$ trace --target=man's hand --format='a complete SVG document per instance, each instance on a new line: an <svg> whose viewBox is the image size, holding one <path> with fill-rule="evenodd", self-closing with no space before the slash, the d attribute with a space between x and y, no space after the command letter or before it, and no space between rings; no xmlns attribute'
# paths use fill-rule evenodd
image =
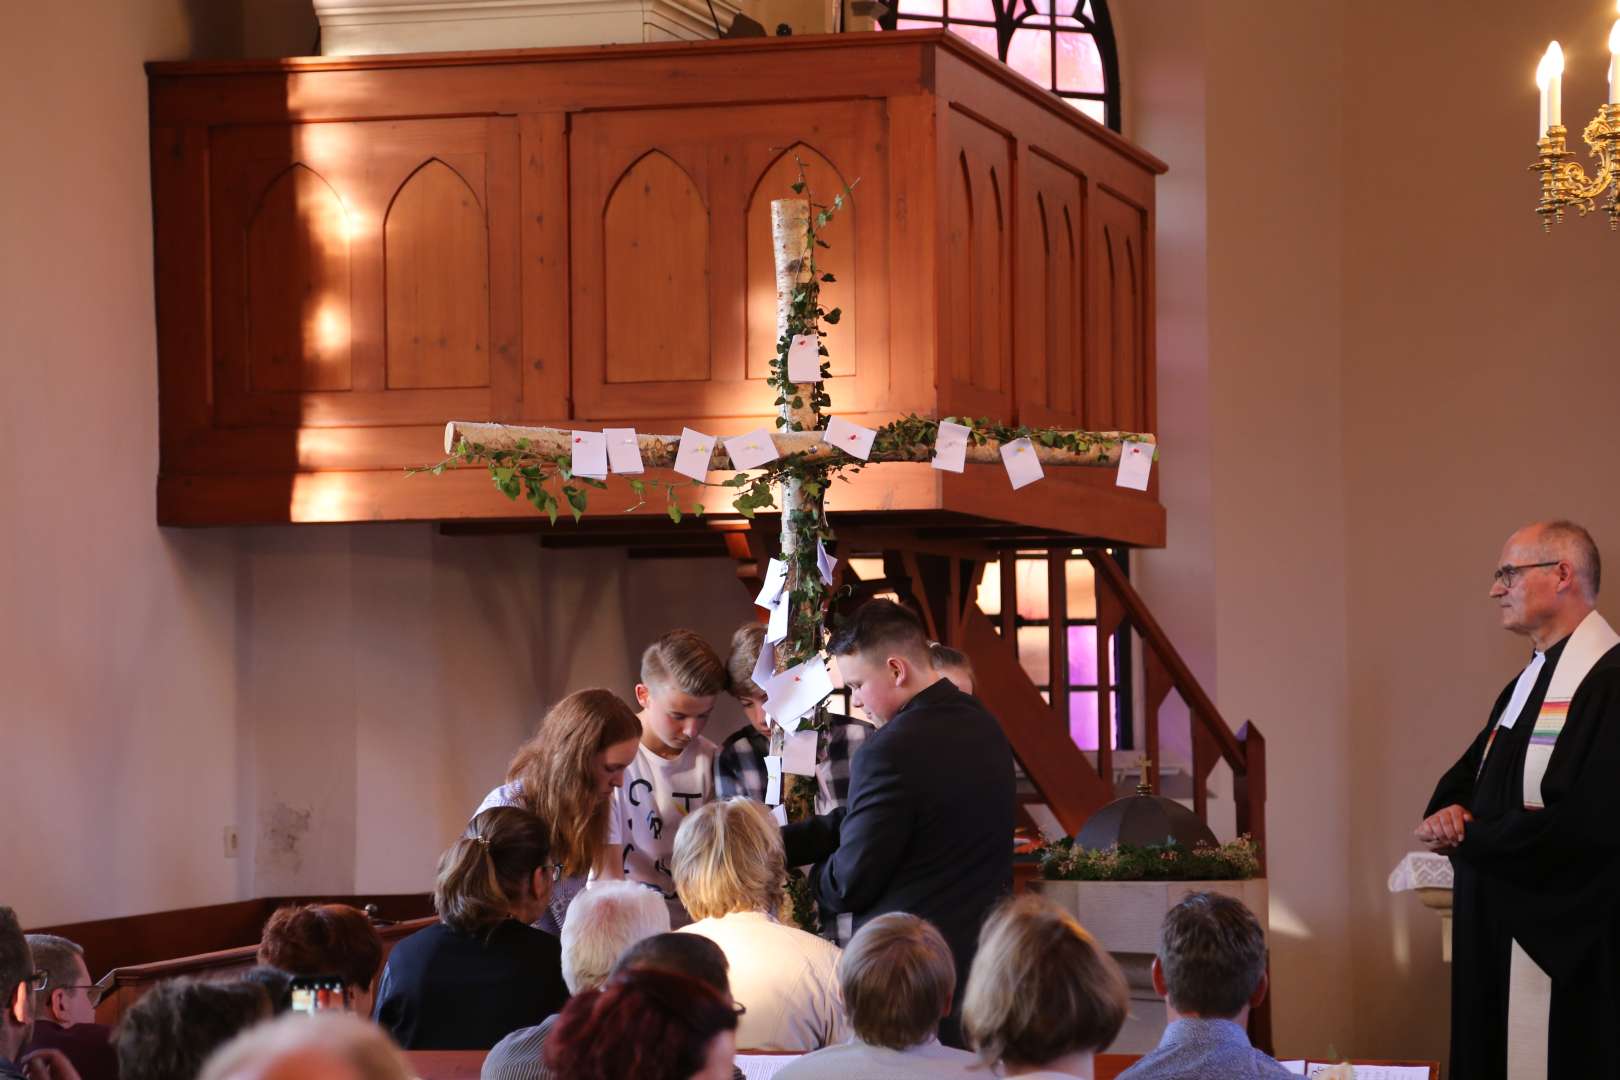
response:
<svg viewBox="0 0 1620 1080"><path fill-rule="evenodd" d="M80 1075L66 1057L55 1049L42 1049L24 1056L20 1063L28 1080L80 1080Z"/></svg>
<svg viewBox="0 0 1620 1080"><path fill-rule="evenodd" d="M1474 820L1470 812L1458 803L1443 808L1421 822L1414 832L1415 837L1434 851L1450 850L1462 842L1466 823Z"/></svg>

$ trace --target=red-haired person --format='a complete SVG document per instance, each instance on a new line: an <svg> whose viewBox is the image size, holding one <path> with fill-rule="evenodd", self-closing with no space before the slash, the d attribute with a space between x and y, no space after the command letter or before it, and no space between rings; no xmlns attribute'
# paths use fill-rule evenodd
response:
<svg viewBox="0 0 1620 1080"><path fill-rule="evenodd" d="M732 1080L738 1009L727 997L699 979L657 968L633 968L613 977L603 988L574 996L565 1007L546 1047L546 1064L556 1075L581 1080Z"/></svg>
<svg viewBox="0 0 1620 1080"><path fill-rule="evenodd" d="M364 1016L371 1015L376 981L383 964L383 941L365 913L350 905L332 903L281 907L273 913L263 928L257 960L293 976L334 978L343 984L344 1008Z"/></svg>

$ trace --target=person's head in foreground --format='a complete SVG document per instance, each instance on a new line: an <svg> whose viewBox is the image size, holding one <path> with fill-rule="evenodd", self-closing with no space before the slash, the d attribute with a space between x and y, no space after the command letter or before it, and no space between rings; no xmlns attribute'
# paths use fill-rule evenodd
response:
<svg viewBox="0 0 1620 1080"><path fill-rule="evenodd" d="M20 927L16 914L11 908L0 906L0 1060L15 1062L31 1034L34 1020L33 994L42 987L44 980L36 975L36 969L29 945Z"/></svg>
<svg viewBox="0 0 1620 1080"><path fill-rule="evenodd" d="M1128 987L1117 965L1072 916L1041 896L1023 895L1004 902L987 918L964 992L963 1025L969 1043L986 1066L999 1067L1005 1077L1043 1071L1079 1077L1092 1077L1093 1057L1113 1042L1124 1022L1128 1005Z"/></svg>
<svg viewBox="0 0 1620 1080"><path fill-rule="evenodd" d="M1160 947L1151 967L1154 990L1166 999L1171 1021L1180 1018L1226 1019L1246 1026L1249 1012L1263 1001L1268 989L1267 950L1263 930L1253 913L1238 899L1214 893L1193 893L1167 912L1162 926Z"/></svg>
<svg viewBox="0 0 1620 1080"><path fill-rule="evenodd" d="M263 930L257 956L260 963L296 976L337 978L343 984L346 1007L362 1015L370 1015L376 980L383 963L383 940L364 912L349 905L332 903L280 907L269 917Z"/></svg>
<svg viewBox="0 0 1620 1080"><path fill-rule="evenodd" d="M971 661L967 655L959 650L934 641L930 646L930 656L932 667L936 674L949 680L959 690L967 694L975 694L975 677Z"/></svg>
<svg viewBox="0 0 1620 1080"><path fill-rule="evenodd" d="M889 913L874 918L855 934L839 960L838 975L849 1022L862 1043L903 1051L935 1039L941 1019L950 1013L956 978L955 965L949 947L937 929L924 919L906 913Z"/></svg>
<svg viewBox="0 0 1620 1080"><path fill-rule="evenodd" d="M705 804L682 821L675 837L671 869L680 900L694 920L720 917L735 912L762 912L775 915L781 904L787 875L780 829L763 805L741 796Z"/></svg>
<svg viewBox="0 0 1620 1080"><path fill-rule="evenodd" d="M669 909L659 893L638 883L626 881L601 882L579 894L569 906L561 932L562 975L570 993L575 994L596 988L606 981L621 955L634 944L646 938L670 931Z"/></svg>
<svg viewBox="0 0 1620 1080"><path fill-rule="evenodd" d="M520 807L504 806L483 811L470 822L465 833L441 857L434 894L434 907L441 920L452 929L474 936L487 936L508 919L531 924L545 912L552 879L547 826L538 816Z"/></svg>
<svg viewBox="0 0 1620 1080"><path fill-rule="evenodd" d="M29 934L27 941L36 968L45 972L48 980L45 990L36 995L34 1013L37 1020L51 1021L64 1027L95 1022L95 1009L99 998L88 971L81 946L66 938L48 934Z"/></svg>
<svg viewBox="0 0 1620 1080"><path fill-rule="evenodd" d="M937 681L926 634L916 615L891 600L875 599L860 606L829 639L828 652L837 659L838 668L851 694L851 702L876 723L888 723L915 695Z"/></svg>
<svg viewBox="0 0 1620 1080"><path fill-rule="evenodd" d="M674 932L664 932L642 940L626 950L613 968L612 975L640 968L653 968L682 974L704 983L730 1001L729 963L722 949L713 941L700 935Z"/></svg>
<svg viewBox="0 0 1620 1080"><path fill-rule="evenodd" d="M1544 649L1570 634L1595 607L1601 583L1601 558L1589 531L1570 521L1549 521L1530 524L1514 532L1504 544L1489 594L1500 608L1503 629L1530 637L1535 648Z"/></svg>
<svg viewBox="0 0 1620 1080"><path fill-rule="evenodd" d="M551 826L550 844L556 860L570 877L585 874L606 856L601 837L606 836L612 791L623 784L625 770L633 760L641 735L641 725L630 705L606 689L586 689L568 695L547 712L534 736L518 750L509 767L507 781L518 788L517 801Z"/></svg>
<svg viewBox="0 0 1620 1080"><path fill-rule="evenodd" d="M667 757L679 756L704 727L714 707L715 699L727 686L727 669L713 648L693 631L677 629L666 633L644 650L639 681L634 692L641 711L642 741L654 752Z"/></svg>
<svg viewBox="0 0 1620 1080"><path fill-rule="evenodd" d="M730 691L739 702L751 726L760 734L768 737L770 733L770 719L764 711L766 692L753 681L753 673L763 646L766 627L757 621L751 621L739 627L733 634L726 664Z"/></svg>
<svg viewBox="0 0 1620 1080"><path fill-rule="evenodd" d="M571 997L546 1044L546 1064L559 1075L579 1080L729 1080L732 1074L738 1013L728 997L696 978L655 967L635 967L616 974L602 988Z"/></svg>
<svg viewBox="0 0 1620 1080"><path fill-rule="evenodd" d="M289 1015L244 1032L219 1049L207 1062L200 1080L410 1080L415 1074L403 1055L379 1027L356 1016L339 1013L324 1013L311 1016Z"/></svg>
<svg viewBox="0 0 1620 1080"><path fill-rule="evenodd" d="M194 1080L211 1054L242 1031L270 1017L270 1005L262 986L252 982L210 982L188 979L172 979L153 986L123 1015L113 1037L121 1080Z"/></svg>

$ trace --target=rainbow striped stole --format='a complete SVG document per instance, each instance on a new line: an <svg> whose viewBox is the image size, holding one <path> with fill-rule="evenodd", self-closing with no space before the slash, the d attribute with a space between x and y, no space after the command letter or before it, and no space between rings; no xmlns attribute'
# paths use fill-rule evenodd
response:
<svg viewBox="0 0 1620 1080"><path fill-rule="evenodd" d="M1537 716L1526 752L1523 779L1523 804L1526 810L1543 810L1542 784L1557 741L1567 722L1570 704L1581 684L1599 659L1620 641L1620 636L1596 611L1592 611L1573 632L1558 661L1545 698Z"/></svg>

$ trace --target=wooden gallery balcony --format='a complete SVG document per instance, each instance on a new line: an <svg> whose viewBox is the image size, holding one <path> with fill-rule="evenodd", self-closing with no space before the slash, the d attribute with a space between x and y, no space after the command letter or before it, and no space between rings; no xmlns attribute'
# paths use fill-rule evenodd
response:
<svg viewBox="0 0 1620 1080"><path fill-rule="evenodd" d="M851 202L826 233L824 302L845 312L830 339L833 411L869 425L905 414L986 416L1035 425L1154 431L1153 271L1155 159L951 36L923 31L671 45L149 66L163 433L157 515L164 524L514 518L531 512L495 493L483 471L407 479L401 469L438 460L447 419L734 434L771 421L773 396L764 384L775 335L769 202L789 195L799 157L820 200L859 180ZM831 511L907 510L911 522L983 519L1139 545L1162 545L1165 525L1157 494L1116 488L1110 470L1056 469L1041 486L1015 495L998 468L945 474L923 465L887 465L834 488ZM593 516L623 508L623 491L592 499Z"/></svg>

